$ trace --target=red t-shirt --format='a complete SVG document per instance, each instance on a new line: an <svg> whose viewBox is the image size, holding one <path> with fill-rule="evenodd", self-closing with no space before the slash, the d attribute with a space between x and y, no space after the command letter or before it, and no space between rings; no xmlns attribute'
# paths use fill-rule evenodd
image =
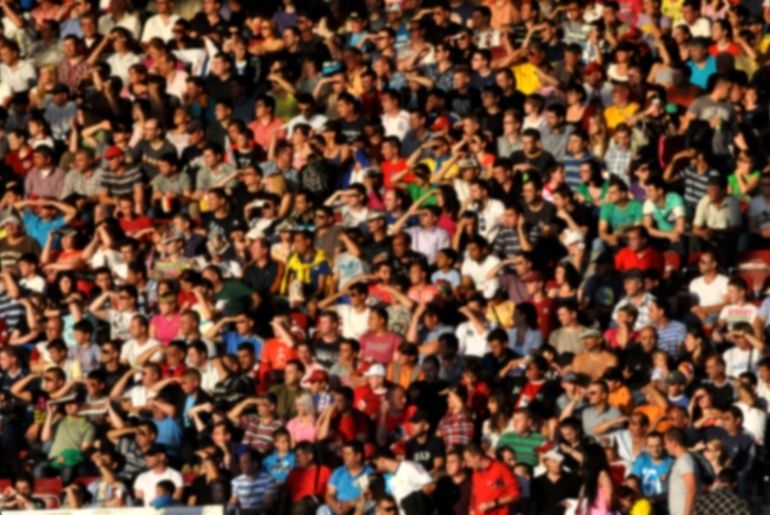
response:
<svg viewBox="0 0 770 515"><path fill-rule="evenodd" d="M315 465L307 468L294 468L289 474L286 481L286 488L290 493L292 502L297 502L306 497L314 495L320 500L324 498L326 491L328 481L330 477L330 469L322 465L319 470Z"/></svg>
<svg viewBox="0 0 770 515"><path fill-rule="evenodd" d="M395 352L402 342L402 338L397 333L387 332L383 334L376 334L371 332L367 332L359 338L361 359L365 361L372 361L377 363L386 364L391 363Z"/></svg>
<svg viewBox="0 0 770 515"><path fill-rule="evenodd" d="M129 220L123 217L119 218L119 223L123 231L128 235L135 233L143 229L152 228L152 222L149 217L142 215Z"/></svg>
<svg viewBox="0 0 770 515"><path fill-rule="evenodd" d="M642 271L650 269L656 270L661 275L664 268L664 261L662 255L655 249L648 247L639 254L627 247L623 247L615 256L615 267L619 272L628 271L634 269L638 269Z"/></svg>
<svg viewBox="0 0 770 515"><path fill-rule="evenodd" d="M385 395L387 390L383 389L383 393L379 394L373 391L369 385L366 385L355 388L354 392L354 407L359 410L371 418L376 416L379 412L381 403Z"/></svg>
<svg viewBox="0 0 770 515"><path fill-rule="evenodd" d="M480 506L485 503L490 503L505 497L512 497L515 503L519 496L519 485L511 470L502 462L491 459L489 465L484 469L473 471L472 481L470 509L471 514L500 515L508 515L510 506L506 505L485 511L480 510Z"/></svg>
<svg viewBox="0 0 770 515"><path fill-rule="evenodd" d="M533 304L537 313L538 325L542 335L543 341L547 341L552 330L552 326L554 307L554 302L552 298L546 296L545 298L539 301L532 301Z"/></svg>
<svg viewBox="0 0 770 515"><path fill-rule="evenodd" d="M353 441L359 433L368 433L370 428L370 420L365 413L353 407L350 413L345 413L337 416L334 420L332 426L336 429L336 433L346 442Z"/></svg>
<svg viewBox="0 0 770 515"><path fill-rule="evenodd" d="M380 164L383 175L384 185L386 189L392 189L393 185L391 181L392 176L406 169L407 167L407 163L406 159L401 158L396 160L384 161ZM416 181L413 175L411 172L404 175L400 182L408 183Z"/></svg>
<svg viewBox="0 0 770 515"><path fill-rule="evenodd" d="M259 385L262 390L266 389L268 385L268 377L271 372L284 370L288 362L297 358L297 354L296 350L277 338L271 338L265 342L260 359L259 378L260 380Z"/></svg>

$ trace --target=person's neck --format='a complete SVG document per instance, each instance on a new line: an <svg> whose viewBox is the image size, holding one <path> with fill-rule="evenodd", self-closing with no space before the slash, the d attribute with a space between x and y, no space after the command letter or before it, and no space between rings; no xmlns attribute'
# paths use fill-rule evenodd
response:
<svg viewBox="0 0 770 515"><path fill-rule="evenodd" d="M548 479L552 482L555 482L559 480L562 476L561 470L556 470L558 471L548 471L546 475Z"/></svg>
<svg viewBox="0 0 770 515"><path fill-rule="evenodd" d="M152 468L153 473L158 474L162 474L167 469L166 464L159 464Z"/></svg>

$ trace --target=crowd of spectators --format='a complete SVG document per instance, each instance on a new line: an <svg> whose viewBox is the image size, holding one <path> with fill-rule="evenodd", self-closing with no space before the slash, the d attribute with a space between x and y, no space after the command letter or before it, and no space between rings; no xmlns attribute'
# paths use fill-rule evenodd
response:
<svg viewBox="0 0 770 515"><path fill-rule="evenodd" d="M770 507L770 462L765 444L770 396L770 109L770 0L0 0L0 509L222 505L229 513L299 515L751 514Z"/></svg>

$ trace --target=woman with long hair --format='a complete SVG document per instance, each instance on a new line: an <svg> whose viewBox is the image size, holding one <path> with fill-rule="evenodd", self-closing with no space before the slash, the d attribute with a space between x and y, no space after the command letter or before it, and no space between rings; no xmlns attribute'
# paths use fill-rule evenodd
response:
<svg viewBox="0 0 770 515"><path fill-rule="evenodd" d="M547 290L548 296L552 298L557 306L566 303L573 303L577 302L578 294L578 290L581 278L580 274L573 264L567 261L562 261L556 265L554 272L554 285Z"/></svg>
<svg viewBox="0 0 770 515"><path fill-rule="evenodd" d="M609 513L613 494L613 486L609 471L609 466L604 450L600 445L592 443L584 446L583 453L584 457L581 468L582 486L577 506L576 513L583 515L603 515Z"/></svg>
<svg viewBox="0 0 770 515"><path fill-rule="evenodd" d="M705 364L707 359L713 354L713 350L710 341L706 339L705 333L701 327L697 326L693 326L688 328L685 339L682 345L681 354L681 361L685 361L693 364L696 377L705 377Z"/></svg>
<svg viewBox="0 0 770 515"><path fill-rule="evenodd" d="M737 387L738 401L734 403L741 411L743 415L743 427L745 431L753 436L758 445L763 445L767 420L767 413L760 403L759 398L752 387L745 383L741 382Z"/></svg>
<svg viewBox="0 0 770 515"><path fill-rule="evenodd" d="M713 478L717 476L723 469L730 466L730 458L726 447L723 441L718 438L713 438L704 443L701 453L709 469L709 476Z"/></svg>
<svg viewBox="0 0 770 515"><path fill-rule="evenodd" d="M451 238L457 230L457 219L460 208L460 204L455 189L449 185L443 184L438 187L436 195L437 205L441 211L440 215L437 222L437 227L445 229Z"/></svg>
<svg viewBox="0 0 770 515"><path fill-rule="evenodd" d="M693 394L688 409L693 425L696 429L700 429L717 426L721 423L722 411L714 406L714 400L713 395L709 389L700 386Z"/></svg>
<svg viewBox="0 0 770 515"><path fill-rule="evenodd" d="M603 159L607 149L608 137L608 132L602 110L597 110L589 116L586 124L589 137L589 152L599 159Z"/></svg>
<svg viewBox="0 0 770 515"><path fill-rule="evenodd" d="M302 441L315 442L317 433L317 420L315 403L311 394L306 392L299 395L295 400L296 416L288 421L286 427L290 434L293 442L300 442Z"/></svg>
<svg viewBox="0 0 770 515"><path fill-rule="evenodd" d="M511 409L512 404L506 396L504 392L496 390L492 392L487 400L487 408L489 415L484 421L482 425L482 441L487 444L492 449L496 448L500 437L502 434L512 430L511 421L512 414Z"/></svg>
<svg viewBox="0 0 770 515"><path fill-rule="evenodd" d="M542 333L539 329L537 313L534 304L528 302L517 304L514 313L514 325L512 329L513 340L511 342L511 348L521 356L527 356L532 352L540 347L543 341Z"/></svg>

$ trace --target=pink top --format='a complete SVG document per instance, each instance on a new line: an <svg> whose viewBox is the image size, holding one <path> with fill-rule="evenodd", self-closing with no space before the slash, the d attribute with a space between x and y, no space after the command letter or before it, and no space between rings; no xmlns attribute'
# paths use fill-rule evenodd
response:
<svg viewBox="0 0 770 515"><path fill-rule="evenodd" d="M155 331L155 339L162 343L165 346L179 335L180 331L180 322L181 318L179 313L175 313L169 318L159 314L153 316L150 322Z"/></svg>
<svg viewBox="0 0 770 515"><path fill-rule="evenodd" d="M314 424L308 424L302 423L298 417L294 417L286 424L286 428L290 434L294 443L302 441L315 442L316 438L316 429Z"/></svg>

